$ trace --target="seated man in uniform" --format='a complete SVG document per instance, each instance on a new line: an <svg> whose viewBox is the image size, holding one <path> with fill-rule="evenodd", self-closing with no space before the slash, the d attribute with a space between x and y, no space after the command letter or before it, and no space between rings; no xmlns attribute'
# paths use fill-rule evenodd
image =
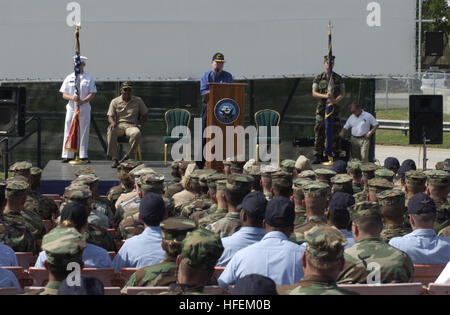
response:
<svg viewBox="0 0 450 315"><path fill-rule="evenodd" d="M119 165L117 147L117 138L125 135L130 138L130 148L120 162L122 162L128 159L130 154L136 150L141 138L140 126L144 124L148 117L148 109L141 98L132 95L132 87L129 82L124 82L121 87L121 95L111 101L107 115L108 115L109 126L107 135L108 147L107 153L113 160L111 167L115 168Z"/></svg>

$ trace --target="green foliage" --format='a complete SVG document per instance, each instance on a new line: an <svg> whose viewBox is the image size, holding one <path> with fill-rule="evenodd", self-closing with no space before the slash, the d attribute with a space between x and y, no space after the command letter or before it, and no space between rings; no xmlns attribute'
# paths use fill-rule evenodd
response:
<svg viewBox="0 0 450 315"><path fill-rule="evenodd" d="M423 23L423 31L442 31L448 36L450 29L450 6L446 0L428 0L423 2L422 11L422 19L436 19L436 22L432 23Z"/></svg>

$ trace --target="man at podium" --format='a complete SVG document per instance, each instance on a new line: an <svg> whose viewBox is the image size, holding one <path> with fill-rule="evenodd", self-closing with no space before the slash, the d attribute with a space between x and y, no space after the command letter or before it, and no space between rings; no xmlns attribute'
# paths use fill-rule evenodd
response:
<svg viewBox="0 0 450 315"><path fill-rule="evenodd" d="M200 91L202 98L202 104L203 104L201 113L202 117L202 135L206 127L207 121L207 107L209 92L209 87L208 83L212 82L219 83L233 83L233 79L232 75L228 72L223 70L225 61L223 53L217 52L212 58L212 70L205 72L201 78L200 85ZM205 160L202 153L202 161L196 161L198 168L203 169L205 162ZM202 151L206 142L206 138L203 138L202 143Z"/></svg>

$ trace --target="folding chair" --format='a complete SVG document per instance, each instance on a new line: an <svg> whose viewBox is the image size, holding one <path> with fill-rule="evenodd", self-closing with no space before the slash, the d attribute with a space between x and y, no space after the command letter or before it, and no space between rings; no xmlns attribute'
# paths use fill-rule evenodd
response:
<svg viewBox="0 0 450 315"><path fill-rule="evenodd" d="M1 267L1 268L9 270L14 273L14 274L18 280L22 288L23 288L26 286L31 284L32 282L30 278L27 273L26 274L22 266L15 266L13 267Z"/></svg>
<svg viewBox="0 0 450 315"><path fill-rule="evenodd" d="M108 255L109 254L111 260L115 260L114 259L116 255L116 252L112 251L108 251Z"/></svg>
<svg viewBox="0 0 450 315"><path fill-rule="evenodd" d="M34 256L32 252L15 252L16 256L19 266L20 266L24 269L28 269L31 265L32 267L36 261L37 258Z"/></svg>
<svg viewBox="0 0 450 315"><path fill-rule="evenodd" d="M83 275L90 276L94 277L98 279L103 283L104 287L107 287L116 286L114 280L118 278L113 268L83 268L81 272Z"/></svg>
<svg viewBox="0 0 450 315"><path fill-rule="evenodd" d="M121 268L120 276L123 281L124 281L124 286L127 283L132 274L133 274L140 268Z"/></svg>
<svg viewBox="0 0 450 315"><path fill-rule="evenodd" d="M393 283L391 284L370 285L366 284L344 284L338 285L340 288L355 292L361 295L419 295L424 293L421 283Z"/></svg>
<svg viewBox="0 0 450 315"><path fill-rule="evenodd" d="M450 295L450 284L438 284L430 283L427 290L428 294L439 295Z"/></svg>
<svg viewBox="0 0 450 315"><path fill-rule="evenodd" d="M32 285L35 286L45 286L48 282L49 273L47 269L43 268L39 268L31 267L28 269L28 273L32 280Z"/></svg>
<svg viewBox="0 0 450 315"><path fill-rule="evenodd" d="M146 292L152 294L157 294L168 291L168 288L170 287L128 287L126 291L126 294L129 295L136 295L141 292Z"/></svg>
<svg viewBox="0 0 450 315"><path fill-rule="evenodd" d="M15 295L19 294L19 292L17 288L13 287L0 287L0 295Z"/></svg>
<svg viewBox="0 0 450 315"><path fill-rule="evenodd" d="M420 282L427 287L429 283L433 283L439 276L441 272L442 272L446 265L414 265L414 282Z"/></svg>

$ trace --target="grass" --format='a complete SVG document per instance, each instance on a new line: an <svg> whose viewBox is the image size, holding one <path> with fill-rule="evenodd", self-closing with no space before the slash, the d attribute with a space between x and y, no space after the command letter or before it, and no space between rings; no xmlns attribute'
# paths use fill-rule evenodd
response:
<svg viewBox="0 0 450 315"><path fill-rule="evenodd" d="M404 131L396 130L377 130L376 135L376 144L383 145L388 145L409 146L409 135L402 132ZM389 110L385 110L384 104L376 104L376 119L397 120L409 120L408 106L389 106ZM450 134L445 131L443 138L443 144L439 145L429 145L429 147L434 148L450 148ZM450 114L443 114L443 121L450 121Z"/></svg>

